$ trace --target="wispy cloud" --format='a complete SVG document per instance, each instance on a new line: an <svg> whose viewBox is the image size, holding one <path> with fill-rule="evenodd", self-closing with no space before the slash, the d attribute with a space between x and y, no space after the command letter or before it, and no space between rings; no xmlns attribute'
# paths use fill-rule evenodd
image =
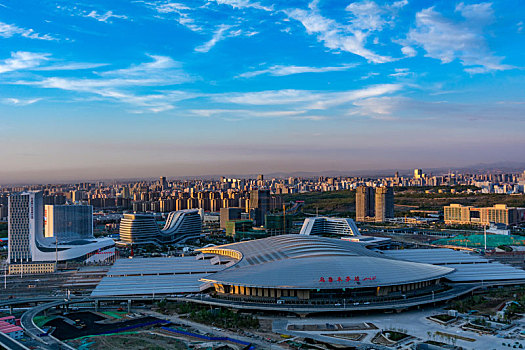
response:
<svg viewBox="0 0 525 350"><path fill-rule="evenodd" d="M92 18L100 22L107 22L112 18L125 19L129 18L125 15L119 15L115 14L111 11L106 11L106 12L102 14L96 13L98 12L94 10L84 15L84 17L87 17Z"/></svg>
<svg viewBox="0 0 525 350"><path fill-rule="evenodd" d="M20 36L31 39L45 40L48 41L59 40L50 34L40 34L32 29L28 29L19 27L13 24L8 24L0 21L0 37L8 38L19 35Z"/></svg>
<svg viewBox="0 0 525 350"><path fill-rule="evenodd" d="M254 2L247 0L213 0L220 4L228 5L236 9L241 9L252 8L267 11L272 11L274 7L270 6L264 6L259 2Z"/></svg>
<svg viewBox="0 0 525 350"><path fill-rule="evenodd" d="M446 18L436 11L433 7L422 10L416 14L416 25L407 35L406 43L422 47L426 52L426 56L438 59L443 63L449 63L458 58L465 67L465 71L474 74L515 68L501 63L504 58L495 56L490 53L483 35L483 27L493 20L493 11L490 3L467 5L460 3L455 9L466 19L461 22L455 22ZM414 51L406 51L410 56Z"/></svg>
<svg viewBox="0 0 525 350"><path fill-rule="evenodd" d="M11 52L11 58L6 59L0 62L0 74L12 71L21 70L35 67L39 66L43 62L49 60L49 54L45 53L35 53L29 52L20 51L16 52Z"/></svg>
<svg viewBox="0 0 525 350"><path fill-rule="evenodd" d="M268 74L274 76L282 76L305 73L318 73L338 71L344 71L357 66L357 64L346 64L341 66L321 67L297 66L289 65L291 66L277 65L273 66L267 69L242 73L237 77L248 78L254 77L259 75Z"/></svg>
<svg viewBox="0 0 525 350"><path fill-rule="evenodd" d="M318 41L322 42L329 49L349 52L360 56L374 63L383 63L393 61L391 57L379 55L364 47L365 46L368 33L362 30L357 26L345 25L340 24L334 20L321 15L314 2L310 4L310 10L299 9L285 10L285 13L291 18L300 22L305 28L308 34L312 35L316 35ZM359 21L360 24L365 21ZM373 25L378 26L379 24Z"/></svg>
<svg viewBox="0 0 525 350"><path fill-rule="evenodd" d="M94 63L74 62L69 63L57 63L45 66L34 68L31 70L38 71L65 71L82 70L93 69L109 65L105 63Z"/></svg>
<svg viewBox="0 0 525 350"><path fill-rule="evenodd" d="M5 98L0 100L3 104L18 106L25 106L30 105L39 101L43 99L40 98L28 99L8 98Z"/></svg>
<svg viewBox="0 0 525 350"><path fill-rule="evenodd" d="M377 72L368 72L368 73L360 78L360 80L366 80L375 76L379 76L380 74Z"/></svg>
<svg viewBox="0 0 525 350"><path fill-rule="evenodd" d="M214 117L233 118L237 119L256 118L280 118L295 117L304 113L304 111L290 110L264 110L242 109L194 109L189 111L196 115L203 117Z"/></svg>
<svg viewBox="0 0 525 350"><path fill-rule="evenodd" d="M414 75L414 73L412 72L410 72L409 68L396 68L394 73L389 74L389 76L394 77L405 77Z"/></svg>
<svg viewBox="0 0 525 350"><path fill-rule="evenodd" d="M195 51L204 53L208 52L220 41L226 38L238 36L242 34L242 31L238 30L234 31L229 30L233 27L225 24L221 24L214 33L211 39L203 44L195 48Z"/></svg>
<svg viewBox="0 0 525 350"><path fill-rule="evenodd" d="M90 9L86 10L81 8L77 6L72 7L68 6L64 6L58 5L56 8L65 12L72 16L76 16L81 17L94 19L100 22L108 23L112 23L111 18L122 19L128 19L128 16L114 13L110 10L106 11L100 11Z"/></svg>
<svg viewBox="0 0 525 350"><path fill-rule="evenodd" d="M35 80L14 82L14 84L35 86L96 95L108 99L120 101L155 113L173 109L173 103L190 97L195 94L171 90L145 94L136 92L136 87L163 87L192 81L193 77L183 71L179 63L166 56L149 55L154 61L139 64L126 68L95 73L99 76L84 78L54 77L45 77Z"/></svg>
<svg viewBox="0 0 525 350"><path fill-rule="evenodd" d="M174 19L176 21L181 25L195 32L199 32L203 31L203 27L197 24L190 14L194 9L180 3L168 1L151 1L149 2L145 2L146 6L152 9L161 15L171 15L175 16Z"/></svg>
<svg viewBox="0 0 525 350"><path fill-rule="evenodd" d="M525 105L521 104L516 104L506 101L501 105L499 101L497 102L490 101L469 103L453 102L442 100L432 101L415 99L402 96L380 96L356 101L352 103L355 108L349 110L349 115L357 115L374 119L393 120L401 119L414 120L441 120L445 123L445 119L449 119L455 122L459 120L511 120L523 122L521 116L525 111Z"/></svg>
<svg viewBox="0 0 525 350"><path fill-rule="evenodd" d="M343 105L350 102L361 99L389 94L399 91L403 86L399 84L380 84L354 90L329 92L325 92L306 90L295 90L291 89L283 90L274 90L255 92L218 94L212 98L218 102L223 102L245 105L253 105L262 106L281 105L294 106L302 110L321 110Z"/></svg>
<svg viewBox="0 0 525 350"><path fill-rule="evenodd" d="M99 74L106 77L113 77L119 79L128 79L133 80L138 79L151 82L155 84L162 85L179 84L177 83L187 82L192 80L191 76L183 71L180 63L167 56L153 55L148 55L152 60L151 62L147 62L132 66L128 68L106 71Z"/></svg>

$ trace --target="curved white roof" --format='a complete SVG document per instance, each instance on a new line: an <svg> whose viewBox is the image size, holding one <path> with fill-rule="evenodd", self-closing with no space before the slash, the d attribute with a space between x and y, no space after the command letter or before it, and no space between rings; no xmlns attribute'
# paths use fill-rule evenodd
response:
<svg viewBox="0 0 525 350"><path fill-rule="evenodd" d="M404 284L425 281L439 278L453 272L453 268L411 262L394 259L368 250L357 243L317 236L299 235L283 235L256 240L200 249L203 252L232 256L232 252L237 252L238 263L231 267L220 272L207 276L204 281L245 286L274 288L317 289L361 288Z"/></svg>

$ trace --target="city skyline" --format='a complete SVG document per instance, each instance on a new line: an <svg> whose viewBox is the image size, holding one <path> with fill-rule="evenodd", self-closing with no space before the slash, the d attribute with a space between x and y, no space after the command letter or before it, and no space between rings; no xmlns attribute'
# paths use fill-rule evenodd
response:
<svg viewBox="0 0 525 350"><path fill-rule="evenodd" d="M425 3L418 1L346 1L295 1L284 4L267 1L225 0L179 3L166 1L73 3L44 1L36 3L4 0L0 4L0 118L2 167L0 173L3 183L43 182L61 180L156 177L161 173L171 177L215 174L341 171L451 167L473 164L525 160L521 154L525 141L522 135L525 107L523 96L523 11L518 2L440 1Z"/></svg>

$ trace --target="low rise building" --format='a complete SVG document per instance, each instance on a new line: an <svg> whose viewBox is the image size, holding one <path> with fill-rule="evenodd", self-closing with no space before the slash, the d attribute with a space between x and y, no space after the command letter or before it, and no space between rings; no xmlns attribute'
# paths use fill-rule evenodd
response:
<svg viewBox="0 0 525 350"><path fill-rule="evenodd" d="M504 224L507 226L514 226L525 222L525 208L508 207L506 204L497 204L492 207L487 207L481 208L470 206L464 206L460 204L452 204L444 207L444 220L446 224L470 224L487 226L492 223L499 224Z"/></svg>

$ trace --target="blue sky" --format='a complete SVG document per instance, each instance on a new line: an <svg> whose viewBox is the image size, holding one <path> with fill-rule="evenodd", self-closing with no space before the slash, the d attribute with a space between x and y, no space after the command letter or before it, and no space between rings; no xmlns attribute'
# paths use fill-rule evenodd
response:
<svg viewBox="0 0 525 350"><path fill-rule="evenodd" d="M164 1L48 1L0 0L0 128L1 182L134 177L165 175L170 176L295 171L350 170L470 165L481 162L522 161L525 142L524 64L525 60L525 5L519 0L484 2L424 1L273 1L227 0L178 2Z"/></svg>

